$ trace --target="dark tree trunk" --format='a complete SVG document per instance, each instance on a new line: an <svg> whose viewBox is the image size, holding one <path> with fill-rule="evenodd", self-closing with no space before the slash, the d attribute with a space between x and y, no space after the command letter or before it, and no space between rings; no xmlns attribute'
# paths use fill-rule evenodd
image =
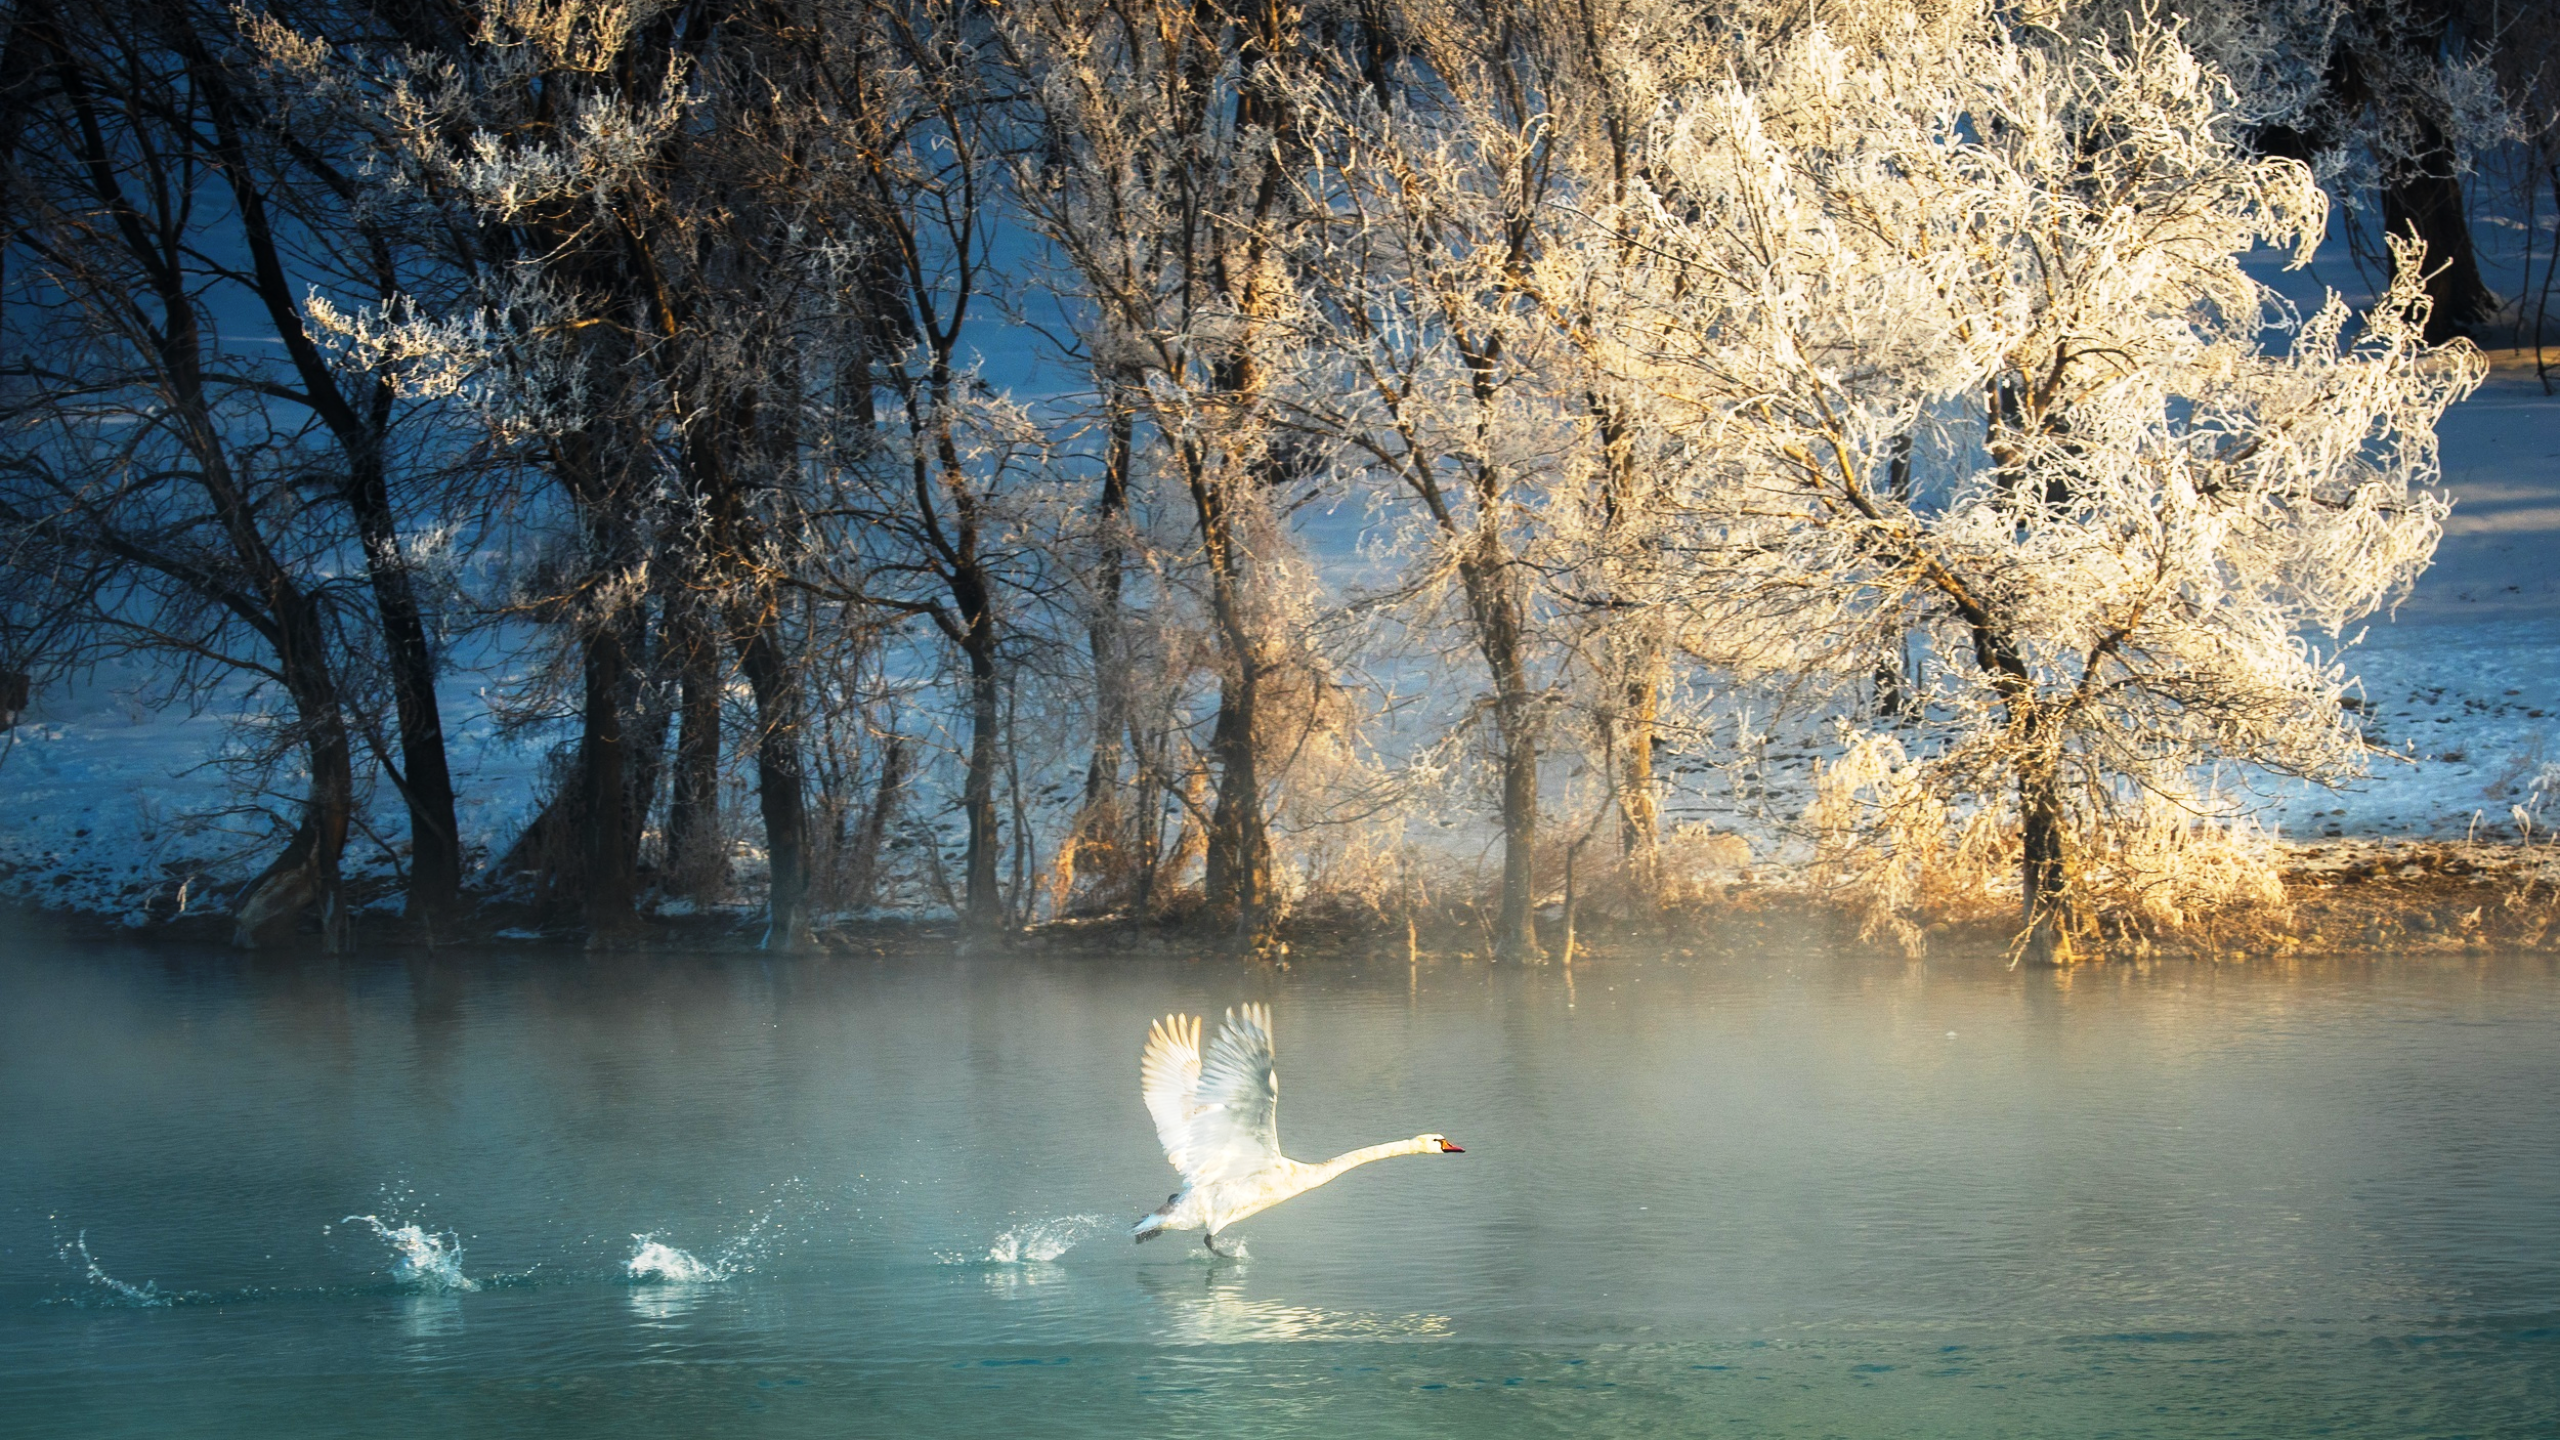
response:
<svg viewBox="0 0 2560 1440"><path fill-rule="evenodd" d="M1878 716L1890 719L1910 718L1916 707L1909 680L1908 633L1896 617L1888 617L1885 629L1886 643L1875 674ZM1908 431L1894 440L1888 467L1887 495L1897 504L1908 504L1912 493L1911 464L1913 437Z"/></svg>
<svg viewBox="0 0 2560 1440"><path fill-rule="evenodd" d="M1606 745L1617 771L1609 778L1620 814L1621 850L1636 897L1649 905L1658 894L1659 803L1653 766L1655 741L1658 731L1663 648L1659 632L1647 616L1634 654L1612 654L1604 663L1612 668L1605 681L1617 691L1617 705L1603 717ZM1591 393L1586 399L1596 419L1607 480L1603 495L1603 530L1620 545L1649 503L1645 482L1635 462L1634 427L1623 407L1603 394ZM1612 596L1612 607L1627 603L1624 596Z"/></svg>
<svg viewBox="0 0 2560 1440"><path fill-rule="evenodd" d="M576 891L591 948L611 948L628 940L637 931L638 851L641 815L632 790L641 770L631 728L643 675L639 645L646 633L641 617L626 608L577 615L582 673L581 731L575 805L577 861ZM564 458L564 477L581 501L589 542L589 594L609 595L633 562L636 538L624 495L605 469L597 434L581 435Z"/></svg>
<svg viewBox="0 0 2560 1440"><path fill-rule="evenodd" d="M1496 954L1519 962L1540 957L1535 927L1535 854L1539 808L1538 755L1533 699L1523 691L1516 691L1502 702L1504 866L1501 906L1494 935Z"/></svg>
<svg viewBox="0 0 2560 1440"><path fill-rule="evenodd" d="M676 616L670 639L678 672L678 727L666 834L667 890L670 895L699 901L714 898L726 883L726 866L719 817L719 779L722 672L719 652L704 624L698 601L680 594L669 599Z"/></svg>
<svg viewBox="0 0 2560 1440"><path fill-rule="evenodd" d="M1493 935L1496 956L1523 962L1539 957L1535 928L1535 853L1539 813L1539 706L1530 686L1525 656L1521 601L1508 582L1504 558L1498 553L1461 562L1461 571L1472 606L1479 648L1487 663L1496 692L1496 726L1502 784L1501 816L1504 835L1504 861L1499 913ZM1489 534L1482 549L1495 550Z"/></svg>
<svg viewBox="0 0 2560 1440"><path fill-rule="evenodd" d="M1248 674L1233 674L1219 688L1219 721L1208 736L1208 751L1219 766L1219 798L1208 816L1208 904L1236 915L1236 925L1250 933L1261 926L1262 893L1270 882L1270 838L1262 821L1262 785L1254 759L1254 704L1261 681L1252 672L1252 655L1235 662Z"/></svg>
<svg viewBox="0 0 2560 1440"><path fill-rule="evenodd" d="M1621 814L1621 849L1639 895L1652 898L1658 890L1659 802L1653 755L1659 727L1661 645L1649 634L1642 651L1629 665L1630 674L1624 683L1618 720L1618 802Z"/></svg>
<svg viewBox="0 0 2560 1440"><path fill-rule="evenodd" d="M1207 840L1204 883L1208 904L1221 914L1232 917L1239 933L1249 944L1263 935L1269 876L1269 842L1262 804L1254 735L1260 676L1249 642L1231 640L1241 653L1231 653L1229 673L1222 679L1219 706L1209 751L1220 772Z"/></svg>
<svg viewBox="0 0 2560 1440"><path fill-rule="evenodd" d="M1001 712L994 625L983 575L973 567L955 574L953 586L962 621L961 646L967 666L971 734L964 781L963 806L968 828L963 887L964 921L971 930L984 933L1003 929L1006 909L997 871L1001 838L995 798L996 774L1002 756Z"/></svg>
<svg viewBox="0 0 2560 1440"><path fill-rule="evenodd" d="M551 458L556 478L576 506L585 544L575 589L559 603L579 646L582 677L581 726L575 781L576 893L591 949L611 949L635 935L641 807L633 804L634 744L629 729L645 674L641 665L647 634L643 602L618 598L643 563L644 501L631 477L632 457L641 451L628 425L609 402L586 425L557 439ZM594 347L581 359L595 393L609 396L623 382L630 358L627 344L611 328L597 327ZM621 283L622 279L601 263L587 267L601 291Z"/></svg>
<svg viewBox="0 0 2560 1440"><path fill-rule="evenodd" d="M2037 965L2071 964L2077 916L2069 882L2066 823L2057 778L2048 762L2037 756L2020 764L2019 793L2023 837L2021 914L2024 962Z"/></svg>
<svg viewBox="0 0 2560 1440"><path fill-rule="evenodd" d="M632 665L631 681L622 700L626 718L627 820L635 877L639 875L649 818L655 809L658 785L666 766L668 736L673 713L663 633L654 633L646 607L635 606L629 615L623 642Z"/></svg>
<svg viewBox="0 0 2560 1440"><path fill-rule="evenodd" d="M351 937L341 878L341 862L351 823L353 796L352 753L335 686L325 659L324 631L308 600L287 596L278 628L280 660L304 735L302 748L311 773L302 816L284 851L243 892L235 908L234 945L256 949L283 943L295 933L304 914L315 907L319 910L324 950L333 954L347 950Z"/></svg>
<svg viewBox="0 0 2560 1440"><path fill-rule="evenodd" d="M464 863L456 815L456 799L436 695L435 660L410 568L400 548L381 466L367 457L354 465L346 498L358 524L384 641L402 753L399 789L409 814L411 846L408 905L410 916L431 925L450 916L458 906Z"/></svg>
<svg viewBox="0 0 2560 1440"><path fill-rule="evenodd" d="M1102 801L1118 784L1129 717L1129 686L1122 649L1124 566L1123 528L1126 524L1128 475L1133 453L1133 416L1115 390L1110 398L1104 475L1096 513L1097 548L1094 611L1088 626L1088 643L1095 676L1094 737L1084 796L1089 806Z"/></svg>
<svg viewBox="0 0 2560 1440"><path fill-rule="evenodd" d="M769 857L770 893L765 949L791 951L809 947L807 820L803 768L800 760L801 720L798 682L783 648L776 613L770 608L761 616L739 627L739 654L758 711L758 793Z"/></svg>
<svg viewBox="0 0 2560 1440"><path fill-rule="evenodd" d="M1151 913L1156 901L1156 884L1162 856L1162 814L1165 797L1163 782L1165 760L1163 743L1141 732L1133 716L1129 732L1131 752L1135 758L1133 799L1126 832L1134 849L1131 883L1131 907L1140 915Z"/></svg>
<svg viewBox="0 0 2560 1440"><path fill-rule="evenodd" d="M2341 47L2330 80L2346 103L2381 111L2378 124L2404 124L2415 140L2415 153L2390 166L2382 177L2380 198L2385 230L2395 235L2414 236L2424 243L2425 287L2431 306L2424 337L2432 343L2470 333L2471 328L2494 317L2500 302L2486 285L2478 267L2459 180L2459 158L2430 94L2409 92L2390 78L2395 73L2425 73L2440 65L2451 17L2449 0L2387 0L2362 7L2363 42L2395 53L2368 67L2352 43Z"/></svg>
<svg viewBox="0 0 2560 1440"><path fill-rule="evenodd" d="M850 865L848 903L858 908L876 904L879 862L902 795L906 777L908 751L905 737L892 733L881 752L880 771Z"/></svg>
<svg viewBox="0 0 2560 1440"><path fill-rule="evenodd" d="M1112 388L1106 400L1109 409L1103 482L1096 513L1097 549L1093 607L1087 637L1094 681L1093 737L1074 844L1073 867L1076 877L1098 874L1106 878L1106 892L1098 898L1106 905L1119 903L1128 878L1129 818L1121 812L1121 775L1130 725L1129 680L1122 639L1124 572L1123 536L1133 425L1130 409Z"/></svg>
<svg viewBox="0 0 2560 1440"><path fill-rule="evenodd" d="M2051 966L2072 963L2080 919L2074 899L2069 850L2069 819L2062 787L2061 757L2049 716L2038 709L2034 677L2021 651L1989 612L1966 600L1958 603L1971 633L1977 665L2001 702L2007 726L2006 740L2017 768L2022 847L2021 958L2028 963Z"/></svg>
<svg viewBox="0 0 2560 1440"><path fill-rule="evenodd" d="M1245 943L1258 946L1267 931L1270 851L1258 761L1258 718L1262 673L1261 651L1244 612L1247 560L1241 553L1221 479L1208 473L1203 456L1186 455L1186 471L1209 563L1212 615L1226 660L1209 753L1219 772L1207 839L1204 876L1205 897L1213 910L1232 920ZM1250 388L1239 380L1224 387L1235 392Z"/></svg>
<svg viewBox="0 0 2560 1440"><path fill-rule="evenodd" d="M2472 333L2476 326L2495 317L2500 300L2487 286L2478 267L2452 148L2431 122L2421 127L2433 143L2420 166L2383 184L2381 200L2385 228L2394 235L2414 235L2422 241L2426 291L2431 304L2424 335L2431 344Z"/></svg>
<svg viewBox="0 0 2560 1440"><path fill-rule="evenodd" d="M591 946L610 946L626 939L635 928L634 902L637 891L637 851L626 841L631 828L629 797L630 770L623 701L632 667L620 625L609 621L591 625L582 645L583 698L577 810L581 821L579 896Z"/></svg>
<svg viewBox="0 0 2560 1440"><path fill-rule="evenodd" d="M939 362L932 376L934 468L920 455L914 463L912 483L917 515L924 524L927 542L940 562L949 605L933 612L938 628L959 651L966 669L970 731L962 798L967 831L963 881L956 905L965 928L984 935L1004 929L1005 905L998 873L1001 838L994 794L1004 746L994 581L979 550L978 498L948 425L949 373ZM946 527L936 496L945 497L950 508Z"/></svg>

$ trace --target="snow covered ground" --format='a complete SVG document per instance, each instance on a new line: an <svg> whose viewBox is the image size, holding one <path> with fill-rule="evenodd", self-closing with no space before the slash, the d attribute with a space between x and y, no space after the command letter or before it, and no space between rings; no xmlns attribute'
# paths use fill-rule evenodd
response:
<svg viewBox="0 0 2560 1440"><path fill-rule="evenodd" d="M15 731L0 740L0 897L121 919L134 927L228 899L228 890L272 858L280 818L292 815L296 795L255 793L244 769L222 763L236 741L223 714L148 710L138 697L145 677L130 670L105 670L69 694L41 697ZM449 675L442 697L461 825L468 844L499 852L529 819L542 790L540 747L502 739L482 692L483 674ZM377 782L347 852L347 869L354 876L397 876L392 847L406 841L406 815L387 783Z"/></svg>
<svg viewBox="0 0 2560 1440"><path fill-rule="evenodd" d="M2291 838L2349 833L2461 836L2474 824L2509 832L2511 806L2533 803L2532 785L2546 765L2560 764L2560 398L2543 395L2529 353L2504 352L2483 390L2448 414L2441 431L2446 481L2456 503L2435 562L2394 617L2375 619L2344 660L2361 682L2369 735L2405 759L2377 764L2371 777L2338 793L2299 787L2277 794L2270 811ZM2560 821L2560 794L2550 794L2551 820Z"/></svg>

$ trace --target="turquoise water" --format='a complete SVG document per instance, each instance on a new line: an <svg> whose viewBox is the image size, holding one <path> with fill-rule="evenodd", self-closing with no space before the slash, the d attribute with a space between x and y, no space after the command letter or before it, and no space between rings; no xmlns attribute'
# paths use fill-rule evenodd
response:
<svg viewBox="0 0 2560 1440"><path fill-rule="evenodd" d="M567 951L333 963L61 945L21 936L0 979L0 1432L33 1436L1252 1435L2552 1435L2560 1418L2560 974L2548 960L2118 968L2054 977L1959 963L1649 961L1530 973L1461 962L1304 965L1287 974L1177 957L589 958ZM1387 1160L1241 1225L1246 1258L1216 1262L1188 1235L1137 1249L1122 1231L1174 1186L1136 1093L1136 1053L1152 1014L1273 1005L1286 1147L1303 1158L1437 1129L1467 1153Z"/></svg>

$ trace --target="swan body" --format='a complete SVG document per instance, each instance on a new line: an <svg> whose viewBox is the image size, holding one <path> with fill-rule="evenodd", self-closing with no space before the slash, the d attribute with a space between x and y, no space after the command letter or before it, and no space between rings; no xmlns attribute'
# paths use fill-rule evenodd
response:
<svg viewBox="0 0 2560 1440"><path fill-rule="evenodd" d="M1354 1150L1320 1163L1303 1163L1281 1154L1276 1134L1277 1083L1269 1011L1264 1005L1248 1004L1230 1010L1204 1057L1199 1017L1170 1015L1153 1023L1141 1057L1141 1092L1168 1158L1186 1183L1163 1206L1138 1221L1131 1232L1140 1244L1171 1230L1204 1229L1203 1244L1217 1254L1216 1236L1227 1227L1364 1164L1396 1155L1464 1152L1437 1132Z"/></svg>

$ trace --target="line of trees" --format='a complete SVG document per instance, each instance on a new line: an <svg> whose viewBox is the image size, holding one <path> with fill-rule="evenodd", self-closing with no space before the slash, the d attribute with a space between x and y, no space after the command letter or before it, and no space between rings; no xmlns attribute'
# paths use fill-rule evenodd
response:
<svg viewBox="0 0 2560 1440"><path fill-rule="evenodd" d="M1484 908L1498 954L1539 955L1538 908L1596 873L1639 912L1670 885L1658 757L1704 745L1703 695L1739 682L1823 695L1860 727L1815 819L1896 914L1925 855L2001 837L2029 952L2058 961L2102 924L2130 830L2229 823L2197 767L2221 759L2330 778L2359 762L2327 636L2406 589L2435 544L2433 422L2481 373L2459 330L2497 312L2468 255L2458 163L2496 88L2496 26L2434 0L2254 0L2186 25L2152 9L1938 0L1363 0L273 0L10 0L0 52L0 662L56 679L116 654L147 655L169 701L244 706L242 762L302 787L235 910L241 944L349 934L346 855L377 783L397 791L407 913L430 932L502 884L611 946L652 906L724 895L738 840L762 851L769 946L809 945L818 916L913 887L987 934L1040 915L1200 908L1249 944L1312 894L1411 904L1434 821L1467 810L1502 856ZM466 643L512 656L504 714L562 743L532 819L493 856L467 848L438 697ZM2377 188L2391 280L2367 313L2295 314L2241 262L2267 244L2307 257L2328 224L2321 174ZM1035 349L1056 384L1012 394L988 354ZM721 799L733 772L751 784L752 825Z"/></svg>

